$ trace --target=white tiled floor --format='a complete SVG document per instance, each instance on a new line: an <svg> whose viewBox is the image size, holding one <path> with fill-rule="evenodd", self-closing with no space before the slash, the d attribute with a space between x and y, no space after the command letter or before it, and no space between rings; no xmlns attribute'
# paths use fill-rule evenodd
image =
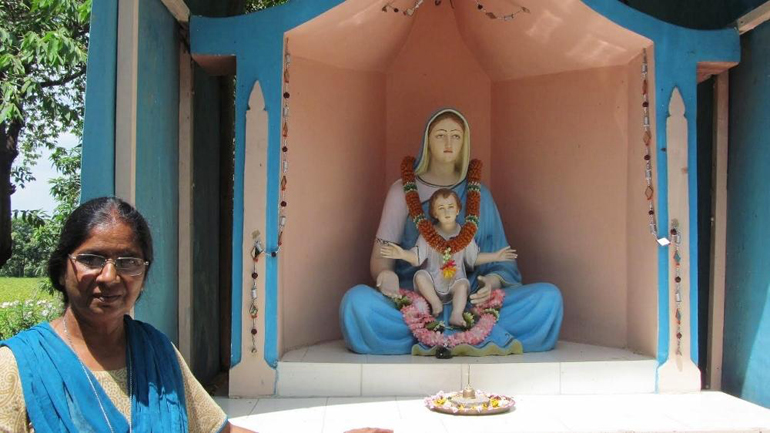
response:
<svg viewBox="0 0 770 433"><path fill-rule="evenodd" d="M486 390L493 385L501 393L552 394L650 393L654 391L657 362L652 358L639 355L626 350L566 342L559 342L554 350L542 353L529 353L521 355L478 357L456 357L448 360L408 355L358 355L347 350L341 340L293 350L285 354L278 365L277 395L284 397L304 397L327 396L348 397L425 395L440 389L457 389L464 383L469 367L475 386Z"/></svg>
<svg viewBox="0 0 770 433"><path fill-rule="evenodd" d="M770 431L770 410L719 392L704 392L693 394L667 395L655 394L605 395L557 395L553 396L527 395L514 396L516 403L515 410L504 414L485 417L463 417L434 413L425 408L421 397L359 398L324 397L318 398L268 398L253 400L215 399L230 416L233 423L262 433L281 432L340 433L354 428L369 427L389 428L397 432L456 432L460 433L491 432L736 432Z"/></svg>
<svg viewBox="0 0 770 433"><path fill-rule="evenodd" d="M405 363L432 364L485 364L518 363L571 362L614 361L647 360L652 358L621 349L562 341L558 342L554 350L546 352L527 353L520 355L477 357L457 357L447 360L441 360L431 357L404 355L363 355L350 352L345 346L343 340L338 340L296 349L288 352L279 360L284 363L340 363L401 364Z"/></svg>

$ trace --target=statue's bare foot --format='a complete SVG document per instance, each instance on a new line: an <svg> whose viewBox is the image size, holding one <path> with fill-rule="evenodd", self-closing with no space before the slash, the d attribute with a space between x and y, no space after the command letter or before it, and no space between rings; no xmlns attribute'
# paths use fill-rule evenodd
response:
<svg viewBox="0 0 770 433"><path fill-rule="evenodd" d="M434 317L437 317L442 313L443 309L443 304L439 301L438 301L434 303L432 302L430 303L431 307L431 310Z"/></svg>
<svg viewBox="0 0 770 433"><path fill-rule="evenodd" d="M458 327L465 327L466 323L464 319L461 310L458 314L453 311L453 312L450 317L449 321L450 325Z"/></svg>

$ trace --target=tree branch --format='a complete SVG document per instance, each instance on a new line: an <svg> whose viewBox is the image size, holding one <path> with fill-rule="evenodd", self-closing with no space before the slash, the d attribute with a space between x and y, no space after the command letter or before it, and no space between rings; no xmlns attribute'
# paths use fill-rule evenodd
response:
<svg viewBox="0 0 770 433"><path fill-rule="evenodd" d="M62 85L68 83L73 80L85 74L86 70L86 66L84 64L79 70L71 74L62 77L56 80L49 80L41 82L40 85L41 88L47 88Z"/></svg>

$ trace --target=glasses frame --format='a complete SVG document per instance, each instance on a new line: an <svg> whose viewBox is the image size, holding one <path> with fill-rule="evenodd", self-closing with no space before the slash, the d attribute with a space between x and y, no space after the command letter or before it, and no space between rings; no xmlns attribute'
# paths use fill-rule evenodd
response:
<svg viewBox="0 0 770 433"><path fill-rule="evenodd" d="M82 267L88 272L92 272L100 274L104 269L108 263L112 263L117 273L123 276L127 276L134 277L142 275L146 272L147 267L149 266L150 262L137 257L123 257L109 258L98 254L83 253L76 255L68 254L68 256L74 265ZM133 274L122 271L117 265L117 261L123 259L129 259L140 260L143 265L140 272ZM104 259L104 264L99 268L90 268L86 265L77 259L81 256L99 257Z"/></svg>

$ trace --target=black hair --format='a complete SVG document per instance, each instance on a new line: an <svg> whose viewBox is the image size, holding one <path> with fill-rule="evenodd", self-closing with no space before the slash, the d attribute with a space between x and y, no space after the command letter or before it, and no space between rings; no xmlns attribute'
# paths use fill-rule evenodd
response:
<svg viewBox="0 0 770 433"><path fill-rule="evenodd" d="M72 212L65 222L56 247L48 261L48 276L54 289L62 293L65 304L69 301L62 281L70 254L88 239L92 230L97 226L115 221L120 221L130 226L143 255L144 261L153 262L153 250L151 233L146 220L133 206L117 197L100 197L88 201L82 204ZM146 279L150 264L144 273Z"/></svg>

